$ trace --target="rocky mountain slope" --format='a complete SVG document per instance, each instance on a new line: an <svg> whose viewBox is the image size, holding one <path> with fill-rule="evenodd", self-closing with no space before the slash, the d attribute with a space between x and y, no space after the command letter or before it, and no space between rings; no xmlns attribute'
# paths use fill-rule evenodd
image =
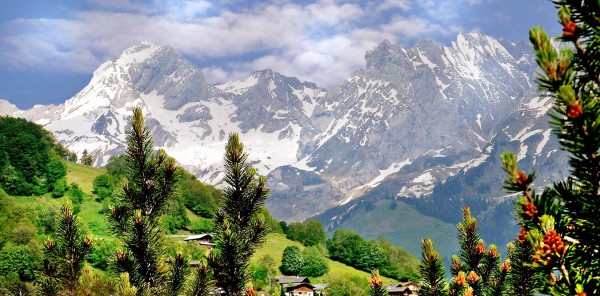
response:
<svg viewBox="0 0 600 296"><path fill-rule="evenodd" d="M539 96L534 81L535 64L528 44L510 42L475 33L461 35L448 47L424 40L408 50L385 41L365 55L365 67L328 92L314 84L287 77L271 70L258 71L243 80L214 85L207 85L200 69L178 56L172 48L145 42L125 50L121 56L100 66L87 86L77 95L58 106L37 106L29 110L18 110L7 102L0 100L0 113L24 117L46 126L70 149L80 154L86 149L96 157L95 165L103 165L110 156L124 152L125 133L132 107L142 105L157 144L205 181L218 185L222 177L221 162L226 135L231 132L240 132L253 164L261 174L267 174L272 192L268 205L275 218L295 222L317 214L331 227L337 225L353 205L370 199L405 198L423 211L438 215L446 210L442 204L460 205L459 200L485 204L485 211L504 200L501 188L503 174L499 165L499 154L506 150L514 150L523 166L539 168L540 181L550 181L565 175L565 161L553 138L545 115L551 104L550 99Z"/></svg>

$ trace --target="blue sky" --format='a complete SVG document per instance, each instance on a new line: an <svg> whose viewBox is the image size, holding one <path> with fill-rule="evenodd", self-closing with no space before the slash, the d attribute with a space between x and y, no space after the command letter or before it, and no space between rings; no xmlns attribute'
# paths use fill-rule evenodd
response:
<svg viewBox="0 0 600 296"><path fill-rule="evenodd" d="M560 34L560 28L556 21L556 11L551 3L545 0L336 0L294 1L278 0L262 1L240 0L209 1L203 0L3 0L3 7L0 11L0 98L9 100L23 110L37 104L60 104L75 94L87 84L93 72L102 62L118 56L124 49L145 40L161 45L170 45L180 54L202 68L209 84L244 78L251 72L267 68L327 87L336 85L364 64L364 53L386 39L407 48L422 39L430 39L449 46L459 32L478 32L515 41L525 41L532 26L541 25L554 35Z"/></svg>

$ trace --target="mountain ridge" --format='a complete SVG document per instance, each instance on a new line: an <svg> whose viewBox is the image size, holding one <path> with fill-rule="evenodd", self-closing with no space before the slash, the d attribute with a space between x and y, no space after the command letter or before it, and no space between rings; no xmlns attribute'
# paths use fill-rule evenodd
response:
<svg viewBox="0 0 600 296"><path fill-rule="evenodd" d="M548 181L565 174L560 161L551 160L561 154L544 116L552 102L538 94L534 82L535 65L531 49L523 43L514 43L477 33L461 34L449 47L422 40L411 48L404 49L386 40L365 54L365 66L339 85L328 91L312 83L285 76L268 69L254 72L245 79L213 85L207 84L199 68L177 56L172 49L145 42L124 51L123 56L106 62L96 71L89 85L63 104L55 106L37 106L29 110L14 110L8 102L0 100L1 110L8 115L23 117L44 125L66 146L80 155L85 148L96 157L95 165L103 165L110 156L122 153L130 109L135 105L142 105L157 144L204 181L217 185L223 176L220 163L226 134L240 131L250 154L250 160L260 173L268 176L272 195L267 204L277 219L298 221L327 211L379 193L379 198L437 200L436 188L451 188L446 184L464 183L471 169L498 165L497 154L503 149L514 149L521 163L528 166L545 165L557 169L540 174L540 180ZM499 203L492 199L501 196L501 169L477 180L477 186L499 190L483 190L476 198L488 203ZM335 215L324 215L323 223L335 228Z"/></svg>

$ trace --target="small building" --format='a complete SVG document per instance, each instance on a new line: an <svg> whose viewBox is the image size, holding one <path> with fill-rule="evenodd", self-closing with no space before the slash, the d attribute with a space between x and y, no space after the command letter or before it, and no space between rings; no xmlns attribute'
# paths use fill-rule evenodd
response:
<svg viewBox="0 0 600 296"><path fill-rule="evenodd" d="M388 292L390 296L414 296L418 295L417 292L418 286L415 287L416 284L412 283L410 283L415 285L405 285L402 283L398 283L400 284L394 284L388 285Z"/></svg>
<svg viewBox="0 0 600 296"><path fill-rule="evenodd" d="M309 283L297 283L299 284L290 285L284 284L283 286L285 289L285 295L288 296L314 296L314 286Z"/></svg>
<svg viewBox="0 0 600 296"><path fill-rule="evenodd" d="M278 276L275 281L281 285L293 283L295 284L304 283L310 283L310 281L308 277L294 276Z"/></svg>
<svg viewBox="0 0 600 296"><path fill-rule="evenodd" d="M184 242L188 243L192 242L196 242L200 245L204 246L208 248L212 248L216 245L215 244L211 242L213 235L211 234L200 234L196 235L193 235L189 236L184 239Z"/></svg>
<svg viewBox="0 0 600 296"><path fill-rule="evenodd" d="M315 287L311 284L310 285L310 281L307 277L291 276L280 276L275 279L281 286L285 291L285 296L315 296L314 291Z"/></svg>

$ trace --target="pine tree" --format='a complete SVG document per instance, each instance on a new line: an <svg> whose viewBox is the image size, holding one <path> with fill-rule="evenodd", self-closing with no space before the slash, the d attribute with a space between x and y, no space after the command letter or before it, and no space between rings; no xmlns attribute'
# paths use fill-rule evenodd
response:
<svg viewBox="0 0 600 296"><path fill-rule="evenodd" d="M421 287L418 295L427 296L442 296L447 295L445 290L446 286L445 275L445 268L442 260L438 252L436 252L433 246L433 242L429 239L422 239L422 259L420 267L421 283Z"/></svg>
<svg viewBox="0 0 600 296"><path fill-rule="evenodd" d="M503 165L507 174L506 189L522 194L517 203L517 215L535 254L529 260L543 278L542 292L559 295L600 295L600 190L600 158L598 154L600 147L600 105L597 100L600 93L600 3L596 1L553 1L558 8L558 19L563 28L563 35L557 39L563 43L557 48L541 27L535 27L530 30L530 38L536 54L536 60L542 71L537 78L540 90L554 99L554 105L550 113L550 121L562 149L568 153L571 170L568 177L547 187L540 193L533 190L531 185L535 178L535 173L528 174L518 169L516 157L511 152L503 155Z"/></svg>
<svg viewBox="0 0 600 296"><path fill-rule="evenodd" d="M423 280L420 295L459 295L490 296L503 295L506 289L506 282L510 269L510 261L506 260L501 264L500 255L495 245L491 244L487 250L484 241L479 238L477 221L471 214L470 207L463 207L463 221L457 225L459 233L460 256L452 256L450 272L454 278L446 285L444 278L444 268L438 253L434 251L432 242L428 239L423 239L423 257L421 265L421 276Z"/></svg>
<svg viewBox="0 0 600 296"><path fill-rule="evenodd" d="M534 267L530 266L530 261L534 253L532 246L526 239L526 234L523 228L522 228L518 238L508 245L508 253L511 264L511 271L507 280L508 291L512 291L515 295L532 296L536 295L535 288L540 285L540 274L536 273Z"/></svg>
<svg viewBox="0 0 600 296"><path fill-rule="evenodd" d="M214 221L215 245L215 252L209 256L208 261L213 270L218 287L222 288L227 296L240 296L244 294L248 276L246 272L251 257L255 250L263 241L267 231L264 221L259 217L259 213L263 207L268 194L265 177L256 177L256 171L247 164L248 155L243 150L244 145L240 142L239 135L234 133L229 136L224 159L226 172L224 180L227 185L223 191L223 203L216 215Z"/></svg>
<svg viewBox="0 0 600 296"><path fill-rule="evenodd" d="M128 273L131 281L137 289L137 295L175 293L182 287L181 283L186 263L182 255L178 254L174 259L166 260L164 253L163 237L159 227L159 218L168 198L174 193L177 176L176 167L173 159L168 157L164 151L153 152L153 142L150 131L144 124L144 119L141 108L134 108L131 128L127 133L127 152L125 157L127 165L125 176L126 181L122 188L122 193L117 199L116 204L110 207L109 218L113 232L123 241L125 249L118 252L116 256L116 264L119 271ZM165 265L165 261L172 261L170 268Z"/></svg>
<svg viewBox="0 0 600 296"><path fill-rule="evenodd" d="M191 281L187 282L187 285L185 289L185 295L196 296L201 296L210 295L214 288L213 286L212 275L210 271L206 262L202 262L194 269Z"/></svg>
<svg viewBox="0 0 600 296"><path fill-rule="evenodd" d="M61 212L56 225L56 232L53 239L48 239L45 244L45 254L44 265L42 273L42 278L39 286L42 293L46 295L56 295L61 291L68 294L73 294L77 288L78 280L82 273L83 265L87 257L92 252L92 239L85 234L81 225L73 211L72 204L68 201L61 208Z"/></svg>
<svg viewBox="0 0 600 296"><path fill-rule="evenodd" d="M371 272L371 278L369 282L369 287L367 295L370 296L385 296L389 295L389 293L381 278L377 269L373 269Z"/></svg>

